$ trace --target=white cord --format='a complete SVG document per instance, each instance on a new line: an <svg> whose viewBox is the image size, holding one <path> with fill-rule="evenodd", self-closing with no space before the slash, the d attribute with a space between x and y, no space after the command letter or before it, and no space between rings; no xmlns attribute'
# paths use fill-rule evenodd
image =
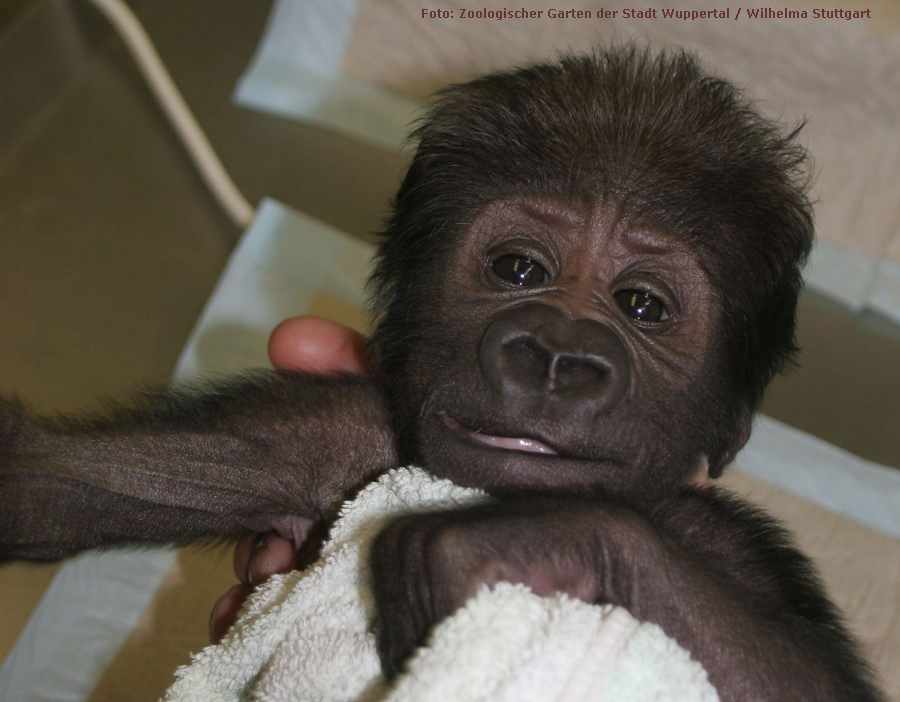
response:
<svg viewBox="0 0 900 702"><path fill-rule="evenodd" d="M242 228L246 227L254 217L254 208L246 199L230 177L174 83L145 30L129 7L121 0L88 0L106 17L122 38L157 100L183 144L205 183L231 219Z"/></svg>

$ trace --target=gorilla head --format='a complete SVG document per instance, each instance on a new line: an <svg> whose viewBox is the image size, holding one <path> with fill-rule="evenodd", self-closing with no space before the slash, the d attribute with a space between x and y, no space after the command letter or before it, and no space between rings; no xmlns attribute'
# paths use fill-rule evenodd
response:
<svg viewBox="0 0 900 702"><path fill-rule="evenodd" d="M793 357L796 301L813 236L807 157L795 138L764 117L729 83L706 75L692 56L682 53L655 54L628 46L490 76L443 91L413 135L419 144L383 235L372 286L379 321L372 348L386 379L404 453L440 475L495 491L559 489L597 492L632 501L654 500L685 480L705 456L714 478L747 440L751 418L770 379Z"/></svg>

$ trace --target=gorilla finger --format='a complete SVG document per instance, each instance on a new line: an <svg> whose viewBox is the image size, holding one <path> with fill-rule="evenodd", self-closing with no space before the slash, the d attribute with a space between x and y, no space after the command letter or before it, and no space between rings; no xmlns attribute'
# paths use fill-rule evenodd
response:
<svg viewBox="0 0 900 702"><path fill-rule="evenodd" d="M388 679L392 679L400 673L406 661L424 638L426 632L420 631L408 607L388 596L384 596L380 599L376 598L379 608L374 627L377 650L383 673Z"/></svg>

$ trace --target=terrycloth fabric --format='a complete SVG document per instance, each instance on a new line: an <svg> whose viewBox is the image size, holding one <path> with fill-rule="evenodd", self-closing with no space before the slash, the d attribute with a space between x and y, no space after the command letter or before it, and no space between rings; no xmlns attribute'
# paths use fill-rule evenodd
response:
<svg viewBox="0 0 900 702"><path fill-rule="evenodd" d="M482 493L437 480L415 467L391 471L345 506L316 565L304 571L274 578L252 596L237 624L220 645L207 648L177 674L178 679L166 696L167 702L265 702L334 701L391 702L503 700L516 701L714 702L719 699L701 666L655 625L637 622L622 608L592 606L563 596L541 599L523 587L505 584L484 591L435 629L427 646L416 653L407 670L392 686L387 686L380 673L373 637L368 630L375 609L368 581L368 553L375 536L390 518L405 512L470 504L487 499Z"/></svg>

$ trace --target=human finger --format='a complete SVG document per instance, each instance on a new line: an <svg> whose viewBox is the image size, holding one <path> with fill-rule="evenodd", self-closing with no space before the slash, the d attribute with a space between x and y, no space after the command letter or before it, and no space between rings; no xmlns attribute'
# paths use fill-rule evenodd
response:
<svg viewBox="0 0 900 702"><path fill-rule="evenodd" d="M363 373L370 369L366 348L367 338L358 332L336 322L313 316L293 317L278 325L271 335L268 348L270 357L275 368L284 371L300 371L318 373L346 372Z"/></svg>
<svg viewBox="0 0 900 702"><path fill-rule="evenodd" d="M214 643L218 643L234 623L242 606L254 588L246 584L238 584L229 589L215 604L210 615L209 626L209 638Z"/></svg>

